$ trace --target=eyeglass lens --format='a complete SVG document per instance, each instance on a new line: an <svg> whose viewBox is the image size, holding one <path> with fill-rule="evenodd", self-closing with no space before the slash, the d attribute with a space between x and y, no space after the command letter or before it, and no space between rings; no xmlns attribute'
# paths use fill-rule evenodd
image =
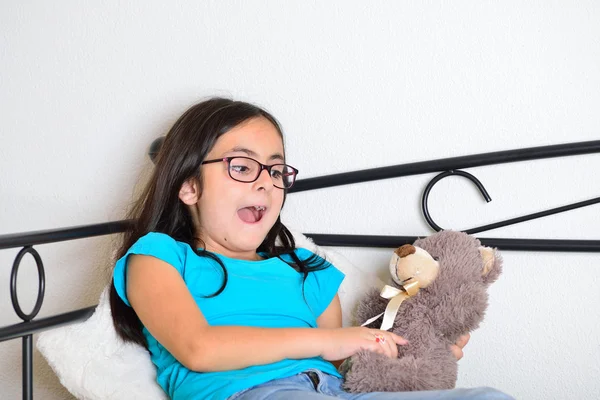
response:
<svg viewBox="0 0 600 400"><path fill-rule="evenodd" d="M251 182L257 179L261 171L260 165L257 161L247 158L232 158L229 163L229 172L231 177L236 180L244 182ZM291 187L295 179L295 171L290 166L283 164L276 164L270 167L270 175L275 186L286 188Z"/></svg>

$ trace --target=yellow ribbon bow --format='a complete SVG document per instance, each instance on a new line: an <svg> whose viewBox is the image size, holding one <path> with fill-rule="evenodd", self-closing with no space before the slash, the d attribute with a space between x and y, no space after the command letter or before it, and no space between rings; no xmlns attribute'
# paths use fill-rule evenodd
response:
<svg viewBox="0 0 600 400"><path fill-rule="evenodd" d="M376 320L384 314L384 317L380 329L383 330L389 330L393 324L399 308L402 302L408 298L417 294L420 288L420 285L418 280L414 278L410 278L404 282L400 289L387 285L384 286L380 293L380 296L386 299L390 299L384 312L379 314L376 316L369 319L360 326L365 326Z"/></svg>

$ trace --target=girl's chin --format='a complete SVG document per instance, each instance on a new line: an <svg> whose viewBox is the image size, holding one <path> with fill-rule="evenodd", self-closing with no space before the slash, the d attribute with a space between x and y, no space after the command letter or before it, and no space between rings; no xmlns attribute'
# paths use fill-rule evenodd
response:
<svg viewBox="0 0 600 400"><path fill-rule="evenodd" d="M269 231L272 227L272 224L262 224L260 222L253 224L248 224L242 225L241 229L236 232L232 232L236 237L237 241L244 243L258 243L258 245L263 242Z"/></svg>
<svg viewBox="0 0 600 400"><path fill-rule="evenodd" d="M232 244L235 244L235 247L242 251L255 252L260 246L264 241L266 234L265 235L249 236L250 235L238 236L236 240L232 238Z"/></svg>
<svg viewBox="0 0 600 400"><path fill-rule="evenodd" d="M249 223L238 218L240 228L237 232L233 233L241 247L256 250L261 245L276 221L265 215L261 220L255 222Z"/></svg>

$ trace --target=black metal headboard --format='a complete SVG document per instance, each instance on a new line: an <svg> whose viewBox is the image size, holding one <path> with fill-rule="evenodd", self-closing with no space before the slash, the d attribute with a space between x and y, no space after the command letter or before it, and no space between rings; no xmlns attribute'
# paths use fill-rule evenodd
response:
<svg viewBox="0 0 600 400"><path fill-rule="evenodd" d="M0 235L0 249L21 248L13 263L10 280L11 299L15 312L24 322L0 328L0 342L22 337L23 343L23 399L33 399L32 352L32 334L89 318L94 312L95 306L35 320L43 302L45 287L45 274L42 260L33 246L43 244L87 238L124 232L131 226L130 220L112 222L40 231ZM488 165L566 156L600 153L600 140L486 153L355 171L300 180L289 190L289 194L303 191L398 177L439 172L425 187L422 197L422 210L424 217L434 231L443 230L431 218L428 206L428 197L433 186L443 178L454 175L465 177L475 184L487 201L491 200L485 188L477 178L463 169ZM600 240L529 239L513 238L479 238L482 244L504 250L527 251L600 252ZM383 236L304 233L318 245L327 246L369 247L393 248L416 241L417 236ZM27 253L34 257L38 271L38 296L33 310L29 313L22 312L17 295L17 274L21 260ZM600 197L591 199L487 225L465 230L466 233L473 234L599 203ZM150 148L149 154L153 161L158 152L163 139L159 137Z"/></svg>

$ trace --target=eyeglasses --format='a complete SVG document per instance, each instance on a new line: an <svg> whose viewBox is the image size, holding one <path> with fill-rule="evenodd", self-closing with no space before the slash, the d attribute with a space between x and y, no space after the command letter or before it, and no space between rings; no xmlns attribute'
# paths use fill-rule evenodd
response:
<svg viewBox="0 0 600 400"><path fill-rule="evenodd" d="M248 157L235 156L237 157L227 157L218 159L202 161L202 165L211 163L222 162L227 162L229 176L236 181L250 183L256 181L259 177L263 170L267 170L272 180L274 186L281 189L287 189L291 188L295 181L298 170L295 168L286 164L280 164L266 165Z"/></svg>

